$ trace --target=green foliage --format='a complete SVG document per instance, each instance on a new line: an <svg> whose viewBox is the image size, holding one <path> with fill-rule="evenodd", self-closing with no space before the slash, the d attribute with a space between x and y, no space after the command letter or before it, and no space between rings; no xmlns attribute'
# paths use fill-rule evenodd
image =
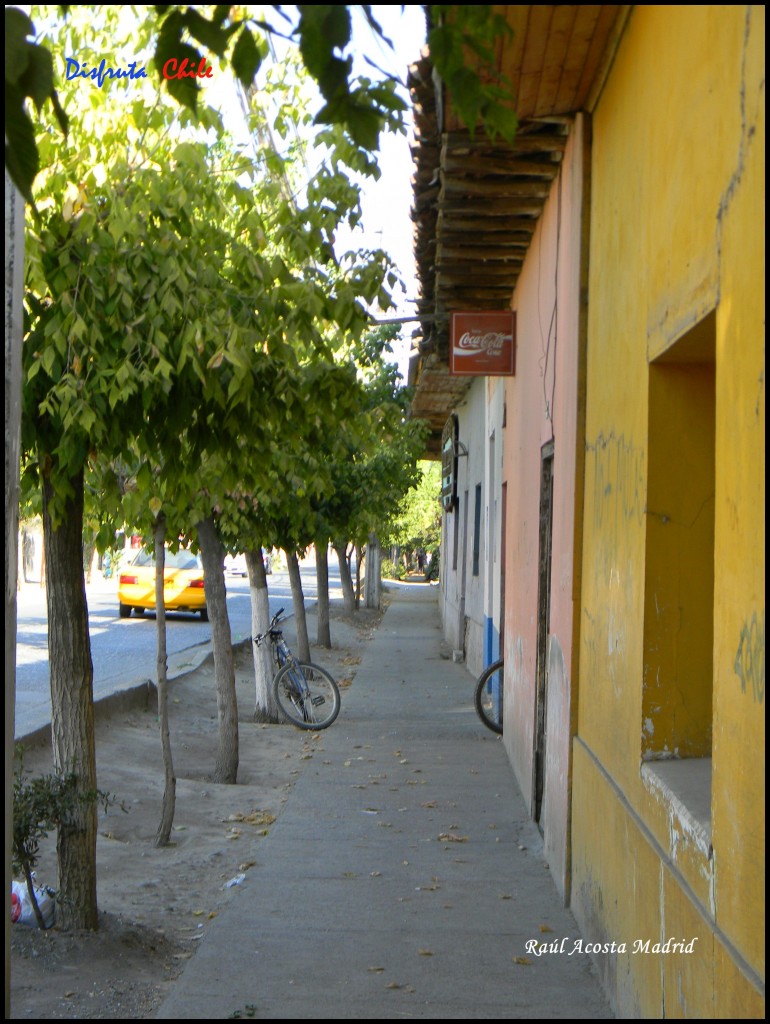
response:
<svg viewBox="0 0 770 1024"><path fill-rule="evenodd" d="M334 430L324 439L325 449L324 458L331 475L331 487L316 507L317 519L316 540L334 539L365 545L370 533L380 533L403 495L416 478L417 459L424 449L425 429L421 422L404 418L410 397L408 390L400 387L397 368L384 358L398 330L393 325L368 331L348 349L348 360L356 368L358 387L357 408L354 419L341 419Z"/></svg>
<svg viewBox="0 0 770 1024"><path fill-rule="evenodd" d="M193 67L212 56L229 65L239 83L251 90L269 51L270 42L279 38L295 40L305 67L318 84L324 103L314 120L318 125L340 125L356 146L371 151L377 150L382 130L400 130L407 102L397 92L395 79L387 75L377 80L352 80L350 5L273 5L281 27L253 17L247 7L223 5L208 6L158 5L147 8L134 34L152 47L152 71L194 122L207 126L206 112L200 108L200 90L196 78L161 79L161 70L168 59L187 57ZM465 6L435 5L428 7L432 24L428 41L435 64L462 119L473 132L480 120L489 134L512 138L517 124L510 107L510 87L495 70L494 43L499 36L510 32L504 18L488 5ZM6 169L26 200L32 203L32 183L47 158L24 100L31 99L39 112L49 98L60 130L67 134L69 116L78 105L62 104L54 87L54 69L49 46L36 39L32 21L17 8L6 8ZM392 47L367 5L361 7L374 38ZM105 6L79 5L83 9L104 16ZM71 9L64 4L59 10L67 15Z"/></svg>
<svg viewBox="0 0 770 1024"><path fill-rule="evenodd" d="M27 202L32 202L32 183L41 165L32 122L25 108L26 99L31 99L39 112L49 98L61 131L67 134L68 120L61 106L53 85L54 73L52 56L48 50L29 40L35 33L31 19L18 8L5 7L5 94L6 134L5 159L8 172Z"/></svg>
<svg viewBox="0 0 770 1024"><path fill-rule="evenodd" d="M403 498L395 515L390 519L388 531L382 535L381 542L399 546L410 551L421 548L435 554L439 549L441 532L441 510L439 502L441 479L441 468L439 462L421 462L419 468L420 476L418 481Z"/></svg>
<svg viewBox="0 0 770 1024"><path fill-rule="evenodd" d="M512 89L510 82L496 70L495 44L499 38L510 38L511 30L504 17L490 5L433 5L429 8L432 25L428 33L428 43L432 61L449 93L452 104L472 134L480 123L492 139L499 135L511 142L517 129L517 119L511 103Z"/></svg>
<svg viewBox="0 0 770 1024"><path fill-rule="evenodd" d="M330 359L332 344L343 330L355 338L367 324L366 302L389 300L384 281L392 270L381 252L336 261L332 247L336 227L358 207L358 191L346 174L348 160L360 167L360 150L338 129L327 129L321 141L332 156L304 185L295 174L306 169L294 150L281 155L271 143L259 149L256 164L237 155L222 140L214 150L190 136L181 142L174 107L138 100L127 108L105 93L91 97L97 105L81 114L80 131L85 144L77 149L60 147L38 182L39 215L30 226L26 340L24 350L23 447L28 454L23 481L27 494L43 470L57 475L57 491L66 497L68 479L88 461L92 492L101 509L100 549L109 544L122 514L147 533L162 507L175 534L191 529L191 505L208 491L197 515L224 503L230 493L271 493L277 485L318 493L329 478L310 468L301 437L321 435L330 419L345 414L351 382ZM307 124L304 110L297 98L279 107L282 123ZM233 454L257 450L261 458L235 459ZM74 14L68 28L71 39L80 24ZM300 452L292 452L287 424ZM278 464L268 468L274 450ZM51 144L46 131L40 145Z"/></svg>
<svg viewBox="0 0 770 1024"><path fill-rule="evenodd" d="M344 6L274 8L289 25L286 33L265 21L253 18L247 8L216 4L213 8L178 5L160 5L148 8L135 35L153 41L151 72L174 99L205 127L206 120L199 107L200 87L196 78L162 78L162 70L168 59L187 59L193 68L212 55L229 65L236 79L249 90L268 52L268 41L273 37L296 37L307 70L316 78L326 103L316 118L317 124L342 125L356 144L374 151L383 128L397 128L406 106L387 83L351 83L352 59L338 56L336 51L350 43L349 10ZM53 85L54 67L49 46L29 38L36 35L32 21L17 8L6 8L6 167L27 201L32 202L32 184L45 157L35 136L35 125L25 106L25 98L32 98L39 112L46 99L50 99L61 130L67 133L68 121ZM375 34L383 35L371 16L368 20Z"/></svg>
<svg viewBox="0 0 770 1024"><path fill-rule="evenodd" d="M406 574L406 569L401 561L394 562L389 559L381 559L381 575L383 579L393 579L402 580Z"/></svg>

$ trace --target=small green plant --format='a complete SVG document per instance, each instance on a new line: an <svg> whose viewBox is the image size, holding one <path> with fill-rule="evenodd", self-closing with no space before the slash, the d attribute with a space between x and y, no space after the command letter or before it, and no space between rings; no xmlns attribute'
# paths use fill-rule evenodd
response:
<svg viewBox="0 0 770 1024"><path fill-rule="evenodd" d="M396 579L400 580L404 578L405 574L405 568L401 562L394 562L388 558L381 561L381 577L385 579Z"/></svg>
<svg viewBox="0 0 770 1024"><path fill-rule="evenodd" d="M438 580L439 576L440 560L440 550L436 548L431 551L431 557L425 572L425 577L427 581L431 581Z"/></svg>
<svg viewBox="0 0 770 1024"><path fill-rule="evenodd" d="M116 797L99 790L78 794L77 789L78 776L74 770L61 773L51 773L33 778L24 775L23 746L16 747L16 766L14 770L13 801L13 871L24 876L31 904L39 927L45 928L43 917L36 900L32 875L38 861L41 840L45 839L50 832L64 823L78 806L99 801L103 803L105 809L116 802Z"/></svg>

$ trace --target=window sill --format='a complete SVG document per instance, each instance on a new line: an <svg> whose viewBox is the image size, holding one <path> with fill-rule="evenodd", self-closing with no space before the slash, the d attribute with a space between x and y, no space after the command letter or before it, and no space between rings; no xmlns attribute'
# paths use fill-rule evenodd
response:
<svg viewBox="0 0 770 1024"><path fill-rule="evenodd" d="M705 855L711 859L711 820L712 758L689 758L644 762L641 768L642 781L649 790L662 797Z"/></svg>

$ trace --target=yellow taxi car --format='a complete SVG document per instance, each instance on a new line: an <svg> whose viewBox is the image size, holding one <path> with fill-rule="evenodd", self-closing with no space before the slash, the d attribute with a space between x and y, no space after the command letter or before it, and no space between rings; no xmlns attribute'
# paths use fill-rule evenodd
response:
<svg viewBox="0 0 770 1024"><path fill-rule="evenodd" d="M166 551L165 556L164 587L164 603L167 611L185 611L200 614L202 621L208 621L202 564L198 556L187 550L180 549L176 552ZM118 592L119 614L121 618L129 617L133 609L140 615L146 610L155 610L155 561L153 552L140 550L128 566L120 572Z"/></svg>

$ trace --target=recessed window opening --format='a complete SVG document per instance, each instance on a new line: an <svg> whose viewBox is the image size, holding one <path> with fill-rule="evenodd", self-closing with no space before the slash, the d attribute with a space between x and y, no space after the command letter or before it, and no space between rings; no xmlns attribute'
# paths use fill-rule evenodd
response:
<svg viewBox="0 0 770 1024"><path fill-rule="evenodd" d="M648 484L646 518L642 755L645 760L711 757L712 743L714 572L715 424L716 402L715 373L715 314L710 314L649 366Z"/></svg>

